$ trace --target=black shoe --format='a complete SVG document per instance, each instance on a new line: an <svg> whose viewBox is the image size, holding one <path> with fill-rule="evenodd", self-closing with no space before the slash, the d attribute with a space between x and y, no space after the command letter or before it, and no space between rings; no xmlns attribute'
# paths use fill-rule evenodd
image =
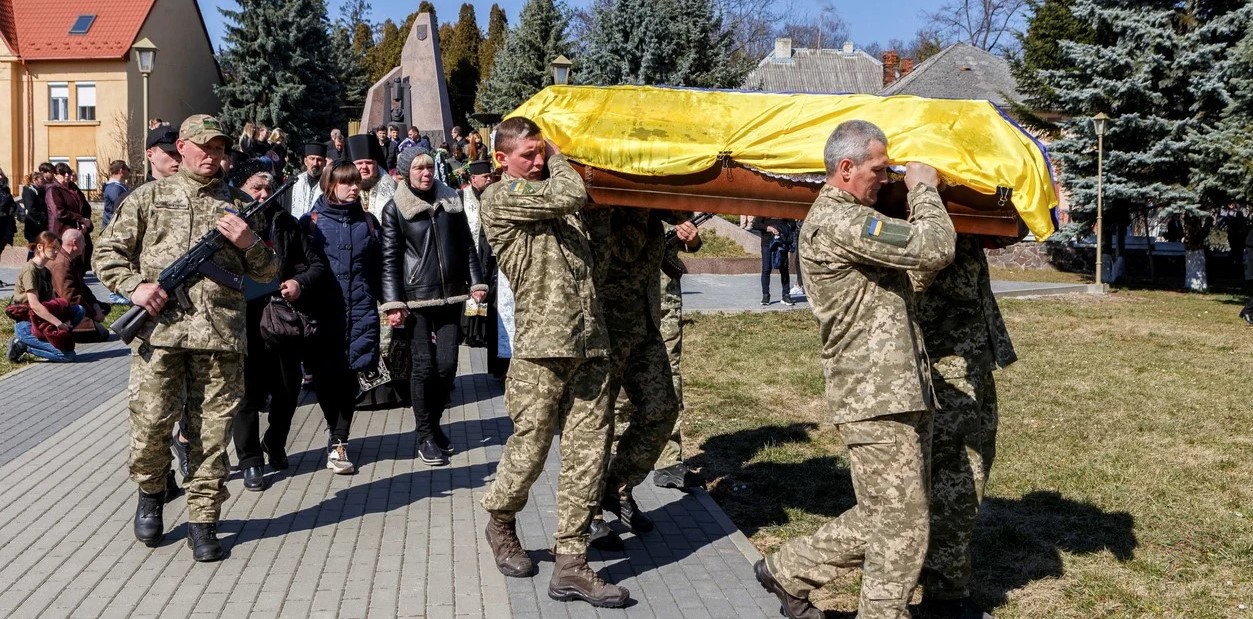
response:
<svg viewBox="0 0 1253 619"><path fill-rule="evenodd" d="M792 619L822 619L824 616L823 612L816 608L806 599L795 597L786 591L769 572L764 560L758 560L753 567L757 581L769 592L775 594L781 602L780 613L785 617Z"/></svg>
<svg viewBox="0 0 1253 619"><path fill-rule="evenodd" d="M782 295L782 303L785 305L791 306L795 304L793 300L790 295L786 293Z"/></svg>
<svg viewBox="0 0 1253 619"><path fill-rule="evenodd" d="M166 486L164 498L164 503L168 504L183 494L183 490L176 480L176 476L173 470L167 471L166 482Z"/></svg>
<svg viewBox="0 0 1253 619"><path fill-rule="evenodd" d="M1246 309L1241 311L1239 315L1246 323L1246 324L1253 325L1253 309ZM12 356L12 352L10 352L10 361L16 361Z"/></svg>
<svg viewBox="0 0 1253 619"><path fill-rule="evenodd" d="M27 352L27 346L16 337L12 337L9 343L7 354L8 361L11 363L17 363L25 352Z"/></svg>
<svg viewBox="0 0 1253 619"><path fill-rule="evenodd" d="M158 546L164 534L163 513L163 507L165 503L166 491L146 495L141 489L138 494L138 504L134 522L134 533L136 538L150 548Z"/></svg>
<svg viewBox="0 0 1253 619"><path fill-rule="evenodd" d="M445 454L435 443L433 439L426 439L421 442L418 449L418 454L421 460L425 463L432 466L443 466L449 464Z"/></svg>
<svg viewBox="0 0 1253 619"><path fill-rule="evenodd" d="M621 537L604 521L600 519L593 519L589 527L589 545L601 551L620 552L625 549L625 544Z"/></svg>
<svg viewBox="0 0 1253 619"><path fill-rule="evenodd" d="M263 491L265 488L265 479L263 469L261 466L246 467L243 471L243 484L245 489L251 491Z"/></svg>
<svg viewBox="0 0 1253 619"><path fill-rule="evenodd" d="M601 507L605 510L613 513L627 526L629 530L637 535L647 533L655 529L655 525L647 516L643 515L632 496L628 493L624 502L614 491L606 490L601 502Z"/></svg>
<svg viewBox="0 0 1253 619"><path fill-rule="evenodd" d="M654 470L653 475L654 484L659 487L676 489L687 491L691 486L689 480L689 472L687 466L683 463L679 463L674 465L660 469Z"/></svg>
<svg viewBox="0 0 1253 619"><path fill-rule="evenodd" d="M438 425L435 425L433 429L433 434L432 439L437 447L446 455L450 455L454 453L455 450L449 438Z"/></svg>
<svg viewBox="0 0 1253 619"><path fill-rule="evenodd" d="M266 452L271 468L277 471L289 469L290 464L287 454L283 448L272 448L263 444L263 450Z"/></svg>
<svg viewBox="0 0 1253 619"><path fill-rule="evenodd" d="M193 551L193 559L198 562L211 562L221 560L224 556L224 552L220 542L217 538L216 531L216 524L208 523L188 523L188 531L187 544Z"/></svg>
<svg viewBox="0 0 1253 619"><path fill-rule="evenodd" d="M937 599L929 598L924 595L922 602L919 607L920 615L923 619L995 619L992 615L985 612L968 597L955 599Z"/></svg>
<svg viewBox="0 0 1253 619"><path fill-rule="evenodd" d="M770 297L768 294L766 294L762 296L761 303L759 303L763 306L767 306L771 304Z"/></svg>
<svg viewBox="0 0 1253 619"><path fill-rule="evenodd" d="M189 457L188 452L189 448L189 444L179 440L176 436L172 442L174 451L178 462L178 469L182 477L183 482L187 480L189 476Z"/></svg>

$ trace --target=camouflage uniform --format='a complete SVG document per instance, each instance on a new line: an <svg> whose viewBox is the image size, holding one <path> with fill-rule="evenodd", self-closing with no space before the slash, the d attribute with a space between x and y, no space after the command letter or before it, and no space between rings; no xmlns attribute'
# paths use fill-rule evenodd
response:
<svg viewBox="0 0 1253 619"><path fill-rule="evenodd" d="M657 279L665 249L662 230L662 217L670 217L670 211L614 207L589 211L585 216L596 257L596 286L604 311L612 348L609 393L611 402L616 400L620 391L624 392L636 409L625 430L615 432L617 448L606 477L606 491L623 496L647 477L675 426L679 408L670 362L657 324L651 317L648 295L639 293L658 286Z"/></svg>
<svg viewBox="0 0 1253 619"><path fill-rule="evenodd" d="M929 521L926 466L933 408L931 378L916 315L915 301L907 269L940 270L953 259L954 229L936 190L920 184L909 193L911 221L894 220L856 202L852 195L830 186L824 187L808 216L800 240L800 252L809 298L819 322L826 393L840 437L846 445L857 504L807 537L790 540L766 560L770 572L792 596L807 598L810 591L830 581L845 568L863 567L859 618L909 618L906 607L926 554Z"/></svg>
<svg viewBox="0 0 1253 619"><path fill-rule="evenodd" d="M971 572L969 548L987 476L994 458L998 416L993 370L1014 363L1016 355L991 288L988 266L979 236L962 235L957 238L954 262L938 274L920 297L918 314L927 350L932 360L932 375L937 400L931 462L931 521L930 544L921 582L928 599L955 599L968 597Z"/></svg>
<svg viewBox="0 0 1253 619"><path fill-rule="evenodd" d="M231 435L231 420L240 407L243 394L243 362L246 349L244 294L204 278L187 290L193 311L180 309L172 297L158 317L147 322L132 353L129 385L131 436L130 476L145 494L162 493L172 458L170 447L172 429L186 405L190 422L188 429L190 474L187 484L189 523L217 523L221 504L228 498L226 452ZM98 278L111 290L130 297L141 283L156 283L161 270L190 249L201 236L214 228L228 206L237 209L252 199L216 178L202 178L184 169L173 176L141 186L127 197L97 243L93 265ZM233 273L246 274L258 281L269 281L278 274L279 262L274 252L262 242L245 252L228 244L212 258L216 264Z"/></svg>
<svg viewBox="0 0 1253 619"><path fill-rule="evenodd" d="M587 199L583 182L563 156L557 154L547 161L552 176L546 181L528 181L507 176L486 189L481 201L483 226L502 271L513 286L517 300L516 331L513 358L506 380L506 405L516 428L506 443L495 478L481 504L497 517L509 520L525 506L531 486L540 474L556 427L561 427L561 468L558 480L556 554L585 554L587 543L587 528L601 496L610 427L610 401L607 395L609 341L592 277L592 252L580 212Z"/></svg>

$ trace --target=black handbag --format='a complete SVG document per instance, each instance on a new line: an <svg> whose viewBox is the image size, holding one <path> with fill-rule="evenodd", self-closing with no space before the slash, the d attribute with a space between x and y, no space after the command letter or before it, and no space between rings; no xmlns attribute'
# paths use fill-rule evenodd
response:
<svg viewBox="0 0 1253 619"><path fill-rule="evenodd" d="M284 346L303 343L316 336L318 329L317 321L297 309L287 300L277 296L271 298L262 311L260 322L260 332L262 339L268 347Z"/></svg>

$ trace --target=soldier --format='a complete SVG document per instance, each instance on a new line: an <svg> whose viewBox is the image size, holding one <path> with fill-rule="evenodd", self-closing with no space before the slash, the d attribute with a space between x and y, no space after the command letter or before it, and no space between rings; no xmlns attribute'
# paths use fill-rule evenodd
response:
<svg viewBox="0 0 1253 619"><path fill-rule="evenodd" d="M517 300L517 326L514 356L506 381L505 399L515 430L506 443L494 480L481 503L491 514L486 534L499 570L508 577L530 577L533 566L517 538L515 516L526 504L530 488L541 472L556 428L561 428L561 467L558 480L555 567L547 594L560 601L579 599L600 607L621 607L629 601L628 590L605 582L586 562L587 529L600 496L611 421L608 392L609 342L592 277L592 252L580 212L587 200L583 181L551 142L544 141L535 123L520 116L503 121L497 128L494 158L504 171L501 181L486 188L481 200L481 221L502 272L514 286ZM549 178L543 180L546 159Z"/></svg>
<svg viewBox="0 0 1253 619"><path fill-rule="evenodd" d="M219 230L228 244L212 259L220 268L265 282L275 277L279 266L275 254L234 210L249 201L248 196L226 186L219 174L230 140L215 117L194 114L181 125L176 145L183 162L177 174L137 188L120 206L113 222L102 235L94 262L95 272L109 289L126 294L153 316L132 353L130 383L131 477L140 487L134 526L135 537L151 548L159 544L163 536L162 506L167 499L166 478L171 462L170 444L172 427L186 405L190 424L190 477L187 487L189 511L188 543L196 561L219 561L224 553L215 533L222 503L228 498L226 452L231 434L231 420L240 407L243 394L244 319L245 305L243 293L206 277L187 290L193 309L167 305L168 295L155 283L160 272L211 228Z"/></svg>
<svg viewBox="0 0 1253 619"><path fill-rule="evenodd" d="M938 173L926 164L909 163L905 174L911 218L907 221L889 218L871 208L887 178L886 135L872 123L854 120L840 124L828 139L824 153L827 181L809 214L800 240L802 265L813 310L819 322L827 397L838 432L846 446L857 504L807 537L791 539L754 568L761 585L779 597L783 615L794 618L817 618L823 616L808 600L809 592L834 579L844 568L863 567L858 616L863 619L908 619L907 605L926 555L929 522L926 453L929 448L933 405L928 364L920 333L908 270L940 270L953 259L955 232L937 191Z"/></svg>
<svg viewBox="0 0 1253 619"><path fill-rule="evenodd" d="M920 273L915 279L915 289L926 288L919 299L918 316L928 354L932 362L931 374L937 402L934 423L931 469L931 524L929 548L921 578L924 614L939 619L990 618L968 598L971 573L969 549L985 484L994 457L998 418L997 401L993 370L1013 363L1017 357L992 290L982 238L970 235L958 235L953 263L938 273Z"/></svg>

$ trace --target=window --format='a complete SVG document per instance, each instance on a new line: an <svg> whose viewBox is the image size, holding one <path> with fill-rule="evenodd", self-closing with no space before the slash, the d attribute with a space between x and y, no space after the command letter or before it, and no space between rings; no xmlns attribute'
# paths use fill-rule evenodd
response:
<svg viewBox="0 0 1253 619"><path fill-rule="evenodd" d="M96 15L79 15L76 19L69 32L72 35L85 35L93 24L96 17Z"/></svg>
<svg viewBox="0 0 1253 619"><path fill-rule="evenodd" d="M50 100L49 111L49 120L56 121L64 121L69 120L68 108L69 98L69 88L67 83L49 83Z"/></svg>
<svg viewBox="0 0 1253 619"><path fill-rule="evenodd" d="M77 177L77 184L81 190L86 191L98 189L98 173L96 165L96 158L92 157L80 157L76 159L76 164L75 168Z"/></svg>
<svg viewBox="0 0 1253 619"><path fill-rule="evenodd" d="M77 105L77 118L81 121L92 121L96 120L96 88L94 83L76 83Z"/></svg>

